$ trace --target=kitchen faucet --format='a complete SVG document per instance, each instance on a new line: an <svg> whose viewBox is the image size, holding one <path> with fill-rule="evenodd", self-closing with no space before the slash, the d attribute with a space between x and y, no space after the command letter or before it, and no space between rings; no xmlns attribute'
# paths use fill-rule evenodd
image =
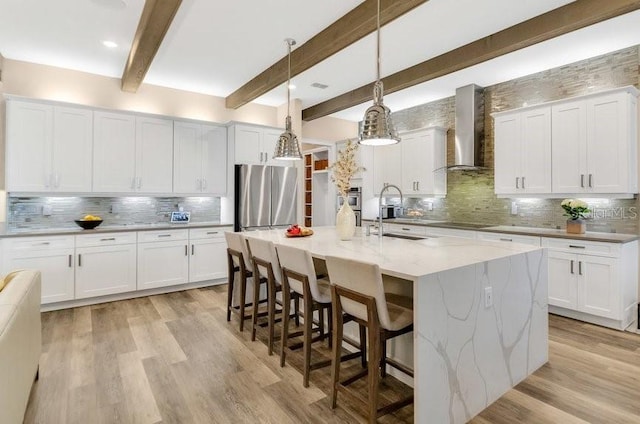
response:
<svg viewBox="0 0 640 424"><path fill-rule="evenodd" d="M400 195L400 206L402 209L403 201L403 195L401 190L398 186L391 184L386 184L381 191L379 197L379 206L378 211L379 215L378 220L379 218L379 222L378 235L380 239L383 235L382 212L382 201L383 195L385 191L390 188L395 188Z"/></svg>

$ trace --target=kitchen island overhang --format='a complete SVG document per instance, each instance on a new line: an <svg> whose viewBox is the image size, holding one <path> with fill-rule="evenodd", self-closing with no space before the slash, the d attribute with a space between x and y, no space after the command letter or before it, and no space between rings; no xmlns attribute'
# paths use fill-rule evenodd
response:
<svg viewBox="0 0 640 424"><path fill-rule="evenodd" d="M333 227L315 227L312 237L288 239L282 230L247 232L246 236L268 239L274 242L308 250L313 256L322 259L328 254L377 263L384 274L411 281L414 300L414 328L413 339L402 338L391 345L389 351L398 360L413 361L414 370L415 421L422 423L465 423L548 361L547 253L545 249L517 244L444 237L413 241L400 239L357 236L349 241L340 241Z"/></svg>

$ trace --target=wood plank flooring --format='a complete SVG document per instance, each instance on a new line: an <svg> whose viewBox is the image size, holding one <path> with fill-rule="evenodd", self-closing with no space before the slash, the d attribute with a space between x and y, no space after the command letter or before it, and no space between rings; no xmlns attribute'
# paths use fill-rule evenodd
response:
<svg viewBox="0 0 640 424"><path fill-rule="evenodd" d="M362 409L347 396L340 395L336 411L329 408L329 367L311 372L311 387L303 389L301 372L302 350L288 355L288 364L280 369L278 355L267 356L265 330L258 333L260 341L250 342L250 331L239 333L236 316L230 324L225 321L226 286L213 287L52 312L43 313L43 348L39 380L34 384L24 423L365 423ZM640 335L615 331L555 316L550 316L550 362L471 421L476 424L549 423L640 423ZM411 406L379 419L380 423L413 423L413 410ZM394 400L409 388L389 377L383 384L383 397ZM324 346L314 350L314 359L329 355L329 350ZM364 394L366 387L363 381L353 385ZM353 371L360 368L356 360L349 363Z"/></svg>

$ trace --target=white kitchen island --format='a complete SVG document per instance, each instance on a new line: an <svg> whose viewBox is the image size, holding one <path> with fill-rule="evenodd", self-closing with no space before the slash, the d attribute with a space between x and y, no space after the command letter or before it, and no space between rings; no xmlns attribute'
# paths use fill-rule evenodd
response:
<svg viewBox="0 0 640 424"><path fill-rule="evenodd" d="M314 257L322 259L328 255L340 256L379 264L382 273L406 280L412 287L414 299L414 339L398 339L399 346L390 346L389 352L401 361L406 360L415 369L415 423L465 423L548 361L547 255L545 249L511 243L483 241L447 237L413 240L357 235L351 241L339 241L333 227L318 227L312 237L286 238L283 230L247 232L245 236L268 239L276 243L307 249Z"/></svg>

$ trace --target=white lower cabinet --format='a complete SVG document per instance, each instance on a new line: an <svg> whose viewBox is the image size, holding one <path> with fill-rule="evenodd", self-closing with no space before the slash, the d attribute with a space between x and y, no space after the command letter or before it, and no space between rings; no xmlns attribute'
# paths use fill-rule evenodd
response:
<svg viewBox="0 0 640 424"><path fill-rule="evenodd" d="M43 304L74 300L74 236L55 236L53 237L27 237L4 240L4 274L21 269L35 269L41 272L41 300Z"/></svg>
<svg viewBox="0 0 640 424"><path fill-rule="evenodd" d="M136 291L136 233L103 233L93 235L76 237L75 295L75 299L80 299L126 292Z"/></svg>
<svg viewBox="0 0 640 424"><path fill-rule="evenodd" d="M139 236L137 269L138 267L138 276L137 289L139 290L183 284L188 282L189 265L188 246L188 230L176 230L141 232Z"/></svg>
<svg viewBox="0 0 640 424"><path fill-rule="evenodd" d="M624 329L635 319L636 313L638 271L637 266L638 242L620 243L585 242L562 239L554 239L542 238L542 246L548 248L549 266L549 278L548 287L550 312L617 329Z"/></svg>
<svg viewBox="0 0 640 424"><path fill-rule="evenodd" d="M232 231L232 227L225 227L221 228L215 228L193 229L189 230L190 249L189 266L189 282L195 282L217 279L225 277L227 273L226 241L224 235L224 231Z"/></svg>
<svg viewBox="0 0 640 424"><path fill-rule="evenodd" d="M540 236L521 235L506 233L500 233L486 232L480 231L476 233L479 240L498 241L525 244L540 247Z"/></svg>

